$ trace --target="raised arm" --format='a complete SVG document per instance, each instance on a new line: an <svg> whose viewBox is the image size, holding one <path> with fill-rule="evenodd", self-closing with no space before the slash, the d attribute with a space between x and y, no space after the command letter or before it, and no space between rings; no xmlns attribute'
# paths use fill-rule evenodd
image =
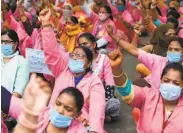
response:
<svg viewBox="0 0 183 133"><path fill-rule="evenodd" d="M108 34L110 35L112 39L116 41L119 46L127 51L127 52L136 57L138 57L139 53L138 51L139 51L137 47L132 44L129 43L119 38L114 34L113 33L113 29L111 25L108 25L107 30Z"/></svg>
<svg viewBox="0 0 183 133"><path fill-rule="evenodd" d="M43 9L40 14L40 18L42 23L42 27L43 27L41 32L42 38L43 47L45 58L45 60L49 68L52 72L55 78L56 77L60 74L60 73L64 71L64 70L68 64L68 53L66 53L62 50L61 49L58 44L56 39L55 34L53 30L49 21L50 17L51 17L51 13L50 9Z"/></svg>
<svg viewBox="0 0 183 133"><path fill-rule="evenodd" d="M24 103L22 107L22 111L19 117L19 122L15 129L13 133L35 133L39 124L39 119L38 119L40 114L41 114L43 110L46 106L50 97L50 94L48 90L50 90L49 86L45 85L44 86L38 83L37 79L35 74L33 74L32 76L31 74L31 79L28 85L25 90L24 97Z"/></svg>
<svg viewBox="0 0 183 133"><path fill-rule="evenodd" d="M98 15L94 13L91 9L90 4L88 4L85 0L85 3L84 4L80 4L82 5L81 8L88 16L92 22L93 23L95 23L98 18Z"/></svg>
<svg viewBox="0 0 183 133"><path fill-rule="evenodd" d="M123 71L121 67L123 61L123 57L122 53L118 50L112 51L109 55L112 68L113 75L116 86L119 93L122 97L123 100L129 105L133 107L136 107L141 108L143 105L145 101L145 92L144 94L143 89L138 88L140 87L133 86L131 82L128 78L127 76Z"/></svg>

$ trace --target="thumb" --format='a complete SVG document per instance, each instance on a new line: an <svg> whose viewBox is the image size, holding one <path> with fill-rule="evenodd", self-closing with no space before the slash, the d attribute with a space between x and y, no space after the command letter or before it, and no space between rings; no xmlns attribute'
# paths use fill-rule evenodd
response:
<svg viewBox="0 0 183 133"><path fill-rule="evenodd" d="M31 74L30 83L33 84L36 82L36 76L38 76L34 73Z"/></svg>
<svg viewBox="0 0 183 133"><path fill-rule="evenodd" d="M124 57L123 56L122 52L118 49L117 52L120 58Z"/></svg>

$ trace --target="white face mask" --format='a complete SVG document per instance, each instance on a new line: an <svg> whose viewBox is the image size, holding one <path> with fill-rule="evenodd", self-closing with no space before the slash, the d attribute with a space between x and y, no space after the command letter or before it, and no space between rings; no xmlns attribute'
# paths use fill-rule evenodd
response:
<svg viewBox="0 0 183 133"><path fill-rule="evenodd" d="M99 13L98 17L99 15L99 20L102 21L104 21L108 19L109 17L109 15L104 13Z"/></svg>

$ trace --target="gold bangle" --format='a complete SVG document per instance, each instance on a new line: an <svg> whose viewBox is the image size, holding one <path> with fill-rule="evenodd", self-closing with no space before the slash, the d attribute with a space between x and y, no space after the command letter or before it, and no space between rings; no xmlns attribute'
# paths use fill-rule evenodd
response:
<svg viewBox="0 0 183 133"><path fill-rule="evenodd" d="M119 78L125 73L123 72L119 75L115 75L113 74L114 79L115 78Z"/></svg>

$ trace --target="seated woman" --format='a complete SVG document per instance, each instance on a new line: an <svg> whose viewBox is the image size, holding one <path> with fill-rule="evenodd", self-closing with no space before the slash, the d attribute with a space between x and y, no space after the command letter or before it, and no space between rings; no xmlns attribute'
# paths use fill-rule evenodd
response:
<svg viewBox="0 0 183 133"><path fill-rule="evenodd" d="M153 54L148 53L140 49L139 49L133 45L120 39L114 35L112 34L112 30L109 29L113 27L110 27L109 25L108 30L109 34L111 34L111 36L115 41L119 42L120 47L124 48L124 49L132 55L139 59L137 60L142 63L150 70L151 73L152 74L147 77L146 77L144 82L146 82L145 87L146 86L147 86L146 84L150 84L152 88L154 88L158 89L160 84L160 78L164 67L168 64L172 62L177 62L181 64L182 64L183 45L183 39L181 38L175 38L169 43L167 51L164 53L168 55L165 57L160 56ZM142 84L142 87L144 87L144 84ZM169 37L171 36L167 36L167 38Z"/></svg>
<svg viewBox="0 0 183 133"><path fill-rule="evenodd" d="M97 47L100 48L106 48L107 51L115 50L113 49L117 48L117 47L115 43L107 33L106 28L106 26L110 24L111 25L113 26L113 32L115 35L116 31L115 25L113 19L112 12L111 8L107 5L101 6L98 14L95 14L95 13L91 11L86 2L85 2L83 6L82 7L83 9L90 18L93 24L93 29L91 33L98 39L97 42Z"/></svg>
<svg viewBox="0 0 183 133"><path fill-rule="evenodd" d="M115 90L114 85L114 80L112 76L112 71L109 60L108 56L98 53L96 39L91 33L84 33L80 35L78 39L78 45L80 46L84 46L88 47L92 51L94 60L93 58L92 68L93 74L97 75L100 78L104 85L105 89L106 102L106 106L105 115L106 113L105 121L108 122L115 121L119 117L120 107L120 101L117 99L116 98L114 94Z"/></svg>
<svg viewBox="0 0 183 133"><path fill-rule="evenodd" d="M2 110L7 112L10 115L15 118L19 118L19 122L16 128L15 129L14 133L45 133L43 132L52 133L56 133L60 132L67 133L87 133L87 132L83 125L78 121L76 119L80 114L84 102L84 98L81 92L77 89L73 87L69 87L65 89L60 93L55 102L53 106L46 107L46 105L51 95L48 91L52 89L49 86L45 85L39 83L38 80L35 75L32 75L30 82L28 85L24 94L24 100L20 99L17 98L11 95L5 88L1 88L3 93L2 98ZM22 111L23 109L23 113L21 113Z"/></svg>
<svg viewBox="0 0 183 133"><path fill-rule="evenodd" d="M1 85L6 88L7 88L9 92L13 94L15 96L21 98L25 88L29 80L29 68L28 63L24 58L23 56L19 55L18 47L19 43L19 39L17 34L15 31L11 30L7 30L1 33L1 63L2 63L1 67L2 71L1 80Z"/></svg>
<svg viewBox="0 0 183 133"><path fill-rule="evenodd" d="M55 37L53 30L49 25L50 25L49 19L51 15L51 11L49 9L45 9L40 12L40 17L43 27L42 32L41 30L43 44L43 48L45 56L45 60L48 66L48 67L53 74L55 78L55 85L50 102L50 106L54 103L55 99L61 91L65 88L70 86L75 87L76 87L81 91L84 96L84 105L82 111L82 113L89 122L91 127L90 132L94 132L103 133L104 131L103 127L105 112L105 91L102 83L100 79L95 75L93 75L90 69L93 59L93 55L91 51L91 50L86 47L80 46L81 47L76 47L73 52L69 54L64 51L60 49Z"/></svg>
<svg viewBox="0 0 183 133"><path fill-rule="evenodd" d="M79 35L80 32L81 34L81 29L77 18L73 16L72 16L68 18L66 22L66 26L60 38L60 43L64 46L65 50L65 51L69 52L73 52L73 51L76 46L75 43L76 45L76 40L78 35Z"/></svg>
<svg viewBox="0 0 183 133"><path fill-rule="evenodd" d="M183 132L183 129L181 121L182 121L183 115L181 112L183 111L183 99L182 95L183 81L183 67L181 64L177 63L171 63L166 66L163 70L163 72L161 76L161 80L160 87L159 89L145 87L145 88L140 87L133 85L121 68L123 57L122 53L118 50L116 51L115 51L110 54L112 70L114 76L114 80L117 86L117 89L122 98L129 106L133 108L136 107L140 109L140 116L139 120L137 124L137 132L142 133L152 132L153 133L159 133L163 132L172 133L172 132L181 133Z"/></svg>

